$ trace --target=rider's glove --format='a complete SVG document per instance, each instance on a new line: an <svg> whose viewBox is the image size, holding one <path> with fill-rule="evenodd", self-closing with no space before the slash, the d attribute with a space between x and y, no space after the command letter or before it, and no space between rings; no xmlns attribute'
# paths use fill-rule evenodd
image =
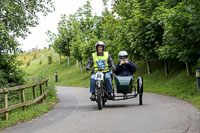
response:
<svg viewBox="0 0 200 133"><path fill-rule="evenodd" d="M86 71L89 71L91 69L88 67L86 67Z"/></svg>
<svg viewBox="0 0 200 133"><path fill-rule="evenodd" d="M116 67L114 65L113 67L113 71L116 71Z"/></svg>

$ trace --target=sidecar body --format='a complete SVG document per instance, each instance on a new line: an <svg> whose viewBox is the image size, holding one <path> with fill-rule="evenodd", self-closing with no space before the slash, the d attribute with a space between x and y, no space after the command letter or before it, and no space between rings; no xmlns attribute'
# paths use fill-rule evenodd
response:
<svg viewBox="0 0 200 133"><path fill-rule="evenodd" d="M136 88L134 88L133 80L133 76L115 76L115 82L117 93L121 93L125 94L132 93L132 90Z"/></svg>

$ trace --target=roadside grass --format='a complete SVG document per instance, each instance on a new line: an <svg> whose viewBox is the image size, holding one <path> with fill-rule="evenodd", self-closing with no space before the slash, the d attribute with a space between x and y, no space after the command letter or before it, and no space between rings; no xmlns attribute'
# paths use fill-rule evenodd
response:
<svg viewBox="0 0 200 133"><path fill-rule="evenodd" d="M165 76L164 69L165 68L156 69L149 75L143 73L141 69L145 70L144 69L141 65L138 65L139 69L139 72L136 73L135 77L140 76L142 76L144 80L144 91L149 92L157 93L166 95L170 96L174 96L178 98L186 101L192 104L198 108L200 109L200 92L198 91L197 91L195 74L194 73L190 76L187 76L186 71L183 66L180 66L180 64L173 64L170 71L171 71L168 76ZM193 72L195 69L196 68L193 68Z"/></svg>
<svg viewBox="0 0 200 133"><path fill-rule="evenodd" d="M0 130L9 126L18 124L24 122L31 120L34 118L35 118L47 112L48 112L48 110L52 109L54 104L50 104L45 102L45 103L32 105L28 107L27 108L25 112L22 108L20 108L10 112L9 115L9 120L3 120L4 116L2 115L0 115Z"/></svg>

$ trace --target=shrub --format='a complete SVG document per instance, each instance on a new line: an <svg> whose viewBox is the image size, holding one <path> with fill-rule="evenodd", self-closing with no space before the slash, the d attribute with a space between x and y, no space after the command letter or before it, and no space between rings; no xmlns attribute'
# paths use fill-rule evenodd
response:
<svg viewBox="0 0 200 133"><path fill-rule="evenodd" d="M52 64L52 55L50 55L46 58L48 58L48 63L49 65Z"/></svg>
<svg viewBox="0 0 200 133"><path fill-rule="evenodd" d="M24 77L23 79L25 73L21 70L19 66L22 64L18 61L16 61L15 55L3 55L5 56L1 56L0 67L0 88L12 87L17 85L21 85L25 83Z"/></svg>
<svg viewBox="0 0 200 133"><path fill-rule="evenodd" d="M27 68L30 64L30 59L27 63Z"/></svg>
<svg viewBox="0 0 200 133"><path fill-rule="evenodd" d="M34 53L33 58L34 59L36 59L37 55L38 54Z"/></svg>
<svg viewBox="0 0 200 133"><path fill-rule="evenodd" d="M42 60L40 60L39 64L41 65L42 64Z"/></svg>

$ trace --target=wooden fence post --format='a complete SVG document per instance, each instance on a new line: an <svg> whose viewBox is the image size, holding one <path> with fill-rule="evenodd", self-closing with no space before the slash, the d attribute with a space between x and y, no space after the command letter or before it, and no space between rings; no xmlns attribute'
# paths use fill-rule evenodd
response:
<svg viewBox="0 0 200 133"><path fill-rule="evenodd" d="M45 82L46 87L45 90L49 89L48 88L48 81ZM46 100L46 94L44 97L44 100Z"/></svg>
<svg viewBox="0 0 200 133"><path fill-rule="evenodd" d="M33 86L33 98L36 99L36 86Z"/></svg>
<svg viewBox="0 0 200 133"><path fill-rule="evenodd" d="M46 83L46 90L48 86L48 81L44 82Z"/></svg>
<svg viewBox="0 0 200 133"><path fill-rule="evenodd" d="M25 102L24 89L22 89L21 92L21 102L24 103ZM26 106L23 106L23 109L26 110Z"/></svg>
<svg viewBox="0 0 200 133"><path fill-rule="evenodd" d="M43 93L42 84L40 84L40 95L44 94ZM42 102L45 100L42 98L41 101Z"/></svg>
<svg viewBox="0 0 200 133"><path fill-rule="evenodd" d="M4 96L4 106L6 110L8 107L8 93L6 92ZM5 120L8 120L8 112L6 112L5 115Z"/></svg>

